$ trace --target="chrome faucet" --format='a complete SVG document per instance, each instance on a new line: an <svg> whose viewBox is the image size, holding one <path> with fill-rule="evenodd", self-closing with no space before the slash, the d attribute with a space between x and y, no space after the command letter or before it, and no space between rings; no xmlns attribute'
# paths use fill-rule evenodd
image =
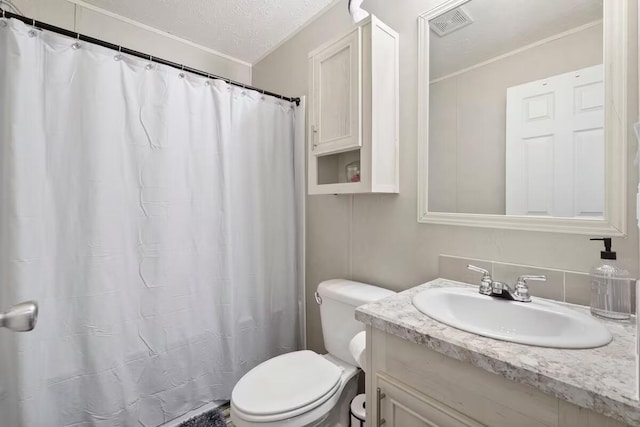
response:
<svg viewBox="0 0 640 427"><path fill-rule="evenodd" d="M519 302L531 302L531 298L527 284L527 281L546 281L546 275L523 275L518 277L516 285L512 288L506 283L497 281L493 281L491 275L488 270L472 265L468 265L467 269L483 274L479 290L481 294L494 297L502 298Z"/></svg>

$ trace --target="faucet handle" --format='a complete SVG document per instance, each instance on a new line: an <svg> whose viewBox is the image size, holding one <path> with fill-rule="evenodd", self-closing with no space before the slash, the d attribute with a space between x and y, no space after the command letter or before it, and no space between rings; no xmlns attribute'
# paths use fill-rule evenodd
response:
<svg viewBox="0 0 640 427"><path fill-rule="evenodd" d="M476 272L481 273L485 276L490 277L490 273L488 270L469 264L467 266L468 269Z"/></svg>
<svg viewBox="0 0 640 427"><path fill-rule="evenodd" d="M517 282L518 285L522 284L526 284L527 281L546 281L547 279L545 275L522 275L518 277Z"/></svg>
<svg viewBox="0 0 640 427"><path fill-rule="evenodd" d="M483 275L479 289L480 294L489 295L492 293L493 283L490 272L487 270L470 264L466 266L470 270L483 274Z"/></svg>
<svg viewBox="0 0 640 427"><path fill-rule="evenodd" d="M531 298L528 287L526 283L528 281L546 281L546 275L523 275L518 277L514 292L519 301L527 302L531 301Z"/></svg>

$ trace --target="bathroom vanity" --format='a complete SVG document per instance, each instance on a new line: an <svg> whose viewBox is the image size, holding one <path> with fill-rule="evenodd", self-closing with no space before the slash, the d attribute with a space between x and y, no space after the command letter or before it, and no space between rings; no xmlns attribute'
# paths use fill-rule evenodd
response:
<svg viewBox="0 0 640 427"><path fill-rule="evenodd" d="M369 364L366 381L368 417L371 426L406 427L429 426L558 426L579 427L640 425L640 403L636 399L635 325L603 322L613 337L612 342L604 347L577 350L535 347L487 338L460 330L431 319L419 311L412 303L413 297L426 289L449 287L478 289L469 285L444 279L438 279L357 309L356 318L367 325L367 353ZM566 308L588 313L584 307L558 303ZM507 328L511 319L503 319Z"/></svg>

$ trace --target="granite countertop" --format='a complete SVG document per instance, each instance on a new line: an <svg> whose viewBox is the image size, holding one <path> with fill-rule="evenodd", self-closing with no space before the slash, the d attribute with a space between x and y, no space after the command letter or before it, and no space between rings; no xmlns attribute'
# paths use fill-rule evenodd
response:
<svg viewBox="0 0 640 427"><path fill-rule="evenodd" d="M356 310L356 319L368 325L435 351L514 381L532 386L544 392L579 406L633 425L640 425L640 402L635 399L637 386L636 347L636 326L632 324L603 321L614 337L609 345L599 348L582 350L545 348L518 344L486 338L451 327L430 318L417 310L411 303L413 296L428 288L439 287L470 287L471 285L444 279L437 279L379 301L360 307ZM590 310L582 306L559 303L588 315Z"/></svg>

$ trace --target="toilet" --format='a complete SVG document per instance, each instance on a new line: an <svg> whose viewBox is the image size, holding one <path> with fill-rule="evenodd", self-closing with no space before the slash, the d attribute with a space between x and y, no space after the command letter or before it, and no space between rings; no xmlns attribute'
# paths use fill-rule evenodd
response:
<svg viewBox="0 0 640 427"><path fill-rule="evenodd" d="M362 339L363 324L355 320L355 308L362 305L393 295L392 291L362 283L341 279L323 281L317 288L316 299L320 307L321 320L324 342L328 354L323 355L307 350L294 352L275 357L262 363L243 376L233 389L231 403L231 418L236 427L256 427L349 426L349 404L357 393L359 365L349 349L352 340Z"/></svg>

